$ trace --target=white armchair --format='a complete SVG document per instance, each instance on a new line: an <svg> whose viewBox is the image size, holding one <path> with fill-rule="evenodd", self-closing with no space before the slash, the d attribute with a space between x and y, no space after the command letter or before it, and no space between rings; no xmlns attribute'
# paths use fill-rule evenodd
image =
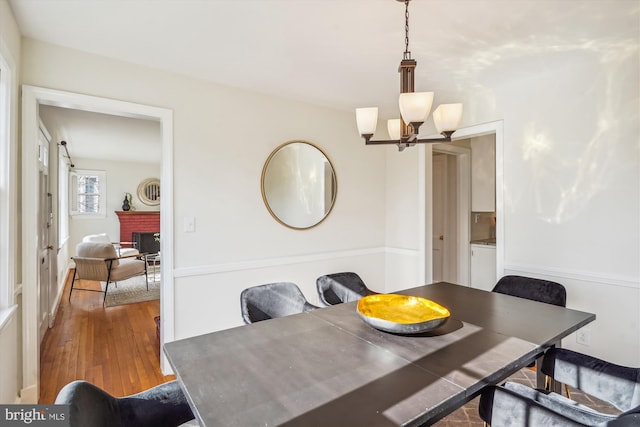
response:
<svg viewBox="0 0 640 427"><path fill-rule="evenodd" d="M113 242L106 233L88 235L83 238L81 242L105 243L109 243L113 244L119 257L122 257L134 255L139 255L139 251L135 247L136 242Z"/></svg>
<svg viewBox="0 0 640 427"><path fill-rule="evenodd" d="M148 278L146 257L139 255L117 256L115 247L109 242L84 242L77 245L76 251L77 255L71 258L75 263L75 267L74 274L69 295L69 302L71 299L71 295L74 290L84 290L104 293L103 303L105 305L109 284L124 280L138 276L145 275L147 289L148 291ZM106 282L105 289L101 290L86 288L80 288L75 286L77 280L84 280Z"/></svg>

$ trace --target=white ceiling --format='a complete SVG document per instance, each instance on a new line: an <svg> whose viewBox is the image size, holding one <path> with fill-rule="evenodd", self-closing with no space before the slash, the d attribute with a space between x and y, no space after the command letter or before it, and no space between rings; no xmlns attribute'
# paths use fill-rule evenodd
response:
<svg viewBox="0 0 640 427"><path fill-rule="evenodd" d="M213 81L218 83L350 111L357 106L381 106L381 117L397 117L397 96L399 88L398 65L404 49L404 5L394 0L9 0L24 36L92 53ZM434 106L444 102L455 102L469 85L490 84L515 78L512 64L530 61L535 64L552 54L576 54L582 51L603 51L620 45L637 47L640 0L413 0L410 4L410 50L417 61L416 90L435 90Z"/></svg>
<svg viewBox="0 0 640 427"><path fill-rule="evenodd" d="M50 132L56 132L52 137L67 141L67 148L74 163L78 166L77 160L82 158L121 161L130 161L159 164L161 160L161 133L159 121L144 120L50 106L40 105L39 110L41 119Z"/></svg>

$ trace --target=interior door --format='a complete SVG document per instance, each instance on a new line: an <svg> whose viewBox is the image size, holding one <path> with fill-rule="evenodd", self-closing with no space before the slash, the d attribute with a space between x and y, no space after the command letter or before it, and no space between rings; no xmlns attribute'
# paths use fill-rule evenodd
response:
<svg viewBox="0 0 640 427"><path fill-rule="evenodd" d="M433 282L443 281L445 225L445 215L446 209L445 198L446 170L447 164L445 155L435 154L432 161L433 169L433 196L433 229L432 233L433 245L432 263L433 267Z"/></svg>
<svg viewBox="0 0 640 427"><path fill-rule="evenodd" d="M50 244L50 234L52 210L51 195L49 192L49 180L48 169L49 141L44 133L40 130L38 143L39 149L39 162L40 166L38 190L39 194L38 213L38 250L39 264L38 295L39 315L38 319L39 333L39 339L41 341L49 325L49 309L51 296L50 291L51 274L50 265L50 254L52 247Z"/></svg>

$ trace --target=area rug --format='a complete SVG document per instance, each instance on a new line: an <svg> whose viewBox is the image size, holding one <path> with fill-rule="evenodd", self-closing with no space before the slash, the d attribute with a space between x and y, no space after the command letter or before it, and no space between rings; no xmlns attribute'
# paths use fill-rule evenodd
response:
<svg viewBox="0 0 640 427"><path fill-rule="evenodd" d="M106 298L106 307L111 307L119 305L129 304L160 299L160 279L159 274L154 276L151 272L149 275L149 290L147 291L145 279L144 275L118 282L116 287L113 283L110 284ZM101 282L102 290L105 286L105 282Z"/></svg>

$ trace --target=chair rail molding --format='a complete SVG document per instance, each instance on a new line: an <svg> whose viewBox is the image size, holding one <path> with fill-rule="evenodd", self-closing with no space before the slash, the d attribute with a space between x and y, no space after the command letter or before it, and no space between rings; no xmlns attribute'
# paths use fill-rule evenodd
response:
<svg viewBox="0 0 640 427"><path fill-rule="evenodd" d="M390 248L382 247L367 248L339 251L325 252L306 255L277 257L255 260L249 260L225 263L176 268L174 271L174 278L180 278L202 276L238 271L257 269L305 263L331 260L336 259L389 253ZM417 251L409 250L401 250L403 255L409 254L413 255L417 255Z"/></svg>
<svg viewBox="0 0 640 427"><path fill-rule="evenodd" d="M634 289L640 289L640 278L624 277L608 275L601 275L583 271L573 271L560 269L552 267L537 266L515 263L509 263L504 266L504 271L517 272L525 275L528 273L534 275L553 277L560 279L564 279L575 280L603 285L608 285Z"/></svg>

